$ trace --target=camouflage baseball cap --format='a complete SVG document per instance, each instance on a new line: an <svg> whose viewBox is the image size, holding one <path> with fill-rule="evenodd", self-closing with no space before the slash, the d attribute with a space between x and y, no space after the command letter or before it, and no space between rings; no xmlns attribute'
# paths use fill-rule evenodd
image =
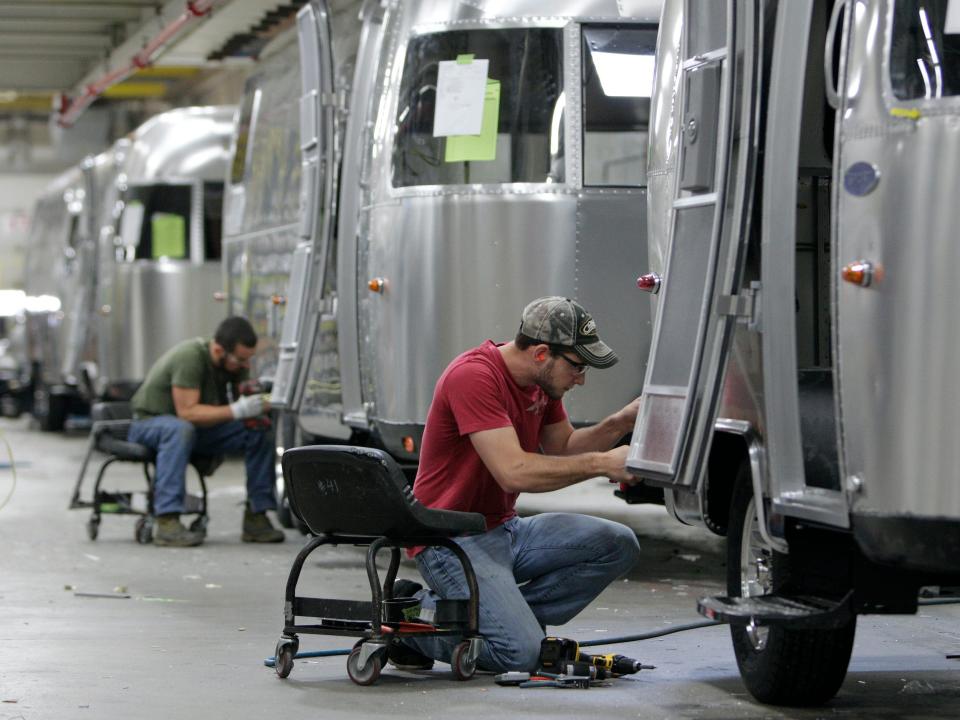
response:
<svg viewBox="0 0 960 720"><path fill-rule="evenodd" d="M589 313L575 301L557 296L538 298L527 305L522 314L520 333L544 343L570 347L589 365L598 368L606 368L615 364L619 359L615 352L599 339L595 323Z"/></svg>

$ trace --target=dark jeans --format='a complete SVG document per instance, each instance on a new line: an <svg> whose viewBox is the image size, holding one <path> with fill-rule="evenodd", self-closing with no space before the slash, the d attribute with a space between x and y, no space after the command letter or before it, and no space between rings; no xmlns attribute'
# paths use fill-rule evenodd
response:
<svg viewBox="0 0 960 720"><path fill-rule="evenodd" d="M511 670L532 671L536 669L545 625L564 625L596 598L609 583L632 568L639 558L639 545L635 534L624 525L604 519L571 513L547 513L525 518L514 517L499 527L479 535L462 537L455 540L470 558L478 582L479 598L479 629L485 641L477 663L480 668L500 672ZM423 609L434 607L438 598L466 598L468 592L461 566L451 551L445 548L427 548L417 555L418 568L431 590L421 598ZM404 642L434 659L449 663L452 649L460 639L438 636L408 639Z"/></svg>
<svg viewBox="0 0 960 720"><path fill-rule="evenodd" d="M257 512L276 508L274 464L274 447L269 433L262 430L246 428L241 421L232 421L208 427L199 427L173 416L165 415L134 421L127 436L130 441L150 447L157 453L154 492L154 512L158 515L183 512L184 504L186 471L191 454L208 455L233 454L243 453L245 460L248 502L252 511Z"/></svg>

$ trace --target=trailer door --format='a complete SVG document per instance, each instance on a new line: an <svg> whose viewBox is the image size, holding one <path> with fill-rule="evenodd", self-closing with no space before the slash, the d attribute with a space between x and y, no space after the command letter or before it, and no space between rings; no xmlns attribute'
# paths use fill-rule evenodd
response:
<svg viewBox="0 0 960 720"><path fill-rule="evenodd" d="M336 99L334 95L333 66L327 0L312 0L297 13L302 85L300 105L300 136L302 160L300 207L299 243L294 253L285 301L287 305L281 333L279 357L271 398L273 407L294 409L302 383L301 379L320 313L324 311L323 285L331 250L332 220L335 192L334 142Z"/></svg>
<svg viewBox="0 0 960 720"><path fill-rule="evenodd" d="M655 81L655 92L678 96L679 143L672 194L672 221L664 275L656 283L660 289L652 349L645 377L642 406L633 435L627 467L652 483L691 489L697 485L709 446L733 320L749 316L752 297L738 294L746 235L746 219L753 164L755 81L754 3L721 2L717 0L685 0L679 55L678 86L672 88ZM669 108L671 103L660 101L660 107ZM735 117L745 118L734 128ZM660 43L674 41L661 37Z"/></svg>

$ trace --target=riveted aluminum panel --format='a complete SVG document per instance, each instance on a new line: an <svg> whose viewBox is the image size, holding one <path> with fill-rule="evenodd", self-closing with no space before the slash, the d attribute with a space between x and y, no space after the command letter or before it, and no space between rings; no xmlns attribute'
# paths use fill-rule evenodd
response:
<svg viewBox="0 0 960 720"><path fill-rule="evenodd" d="M960 335L955 327L960 310L960 287L955 280L960 254L956 228L960 225L960 181L955 160L960 156L960 96L898 101L891 90L889 59L892 37L893 2L858 2L854 20L843 104L844 111L836 172L841 178L854 163L869 163L880 179L871 193L854 194L835 182L837 272L846 263L867 259L878 270L869 288L836 280L835 342L838 361L843 474L858 492L851 495L853 513L873 516L960 519L960 448L955 435L960 421L960 386L956 379L956 358L960 356ZM894 109L913 111L915 119L893 116Z"/></svg>
<svg viewBox="0 0 960 720"><path fill-rule="evenodd" d="M211 295L220 287L221 273L219 262L196 263L163 260L119 263L115 266L113 280L114 311L107 316L107 329L112 339L112 352L104 368L113 383L132 383L142 380L153 363L174 344L190 337L211 337L216 326L223 317L223 305L211 302Z"/></svg>

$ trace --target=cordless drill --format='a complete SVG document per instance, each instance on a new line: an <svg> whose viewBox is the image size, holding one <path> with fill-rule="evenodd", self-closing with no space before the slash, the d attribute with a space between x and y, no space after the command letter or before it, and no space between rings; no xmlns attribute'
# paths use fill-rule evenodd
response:
<svg viewBox="0 0 960 720"><path fill-rule="evenodd" d="M616 677L636 673L643 669L655 669L654 666L642 664L640 661L618 654L588 655L579 651L577 660L591 664L597 668L598 679L604 676Z"/></svg>
<svg viewBox="0 0 960 720"><path fill-rule="evenodd" d="M590 655L581 651L577 642L570 639L554 637L546 637L541 641L540 667L544 670L554 672L561 672L567 663L585 663L596 668L596 679L602 679L637 673L643 669L654 669L654 666L641 664L641 662L619 654Z"/></svg>

